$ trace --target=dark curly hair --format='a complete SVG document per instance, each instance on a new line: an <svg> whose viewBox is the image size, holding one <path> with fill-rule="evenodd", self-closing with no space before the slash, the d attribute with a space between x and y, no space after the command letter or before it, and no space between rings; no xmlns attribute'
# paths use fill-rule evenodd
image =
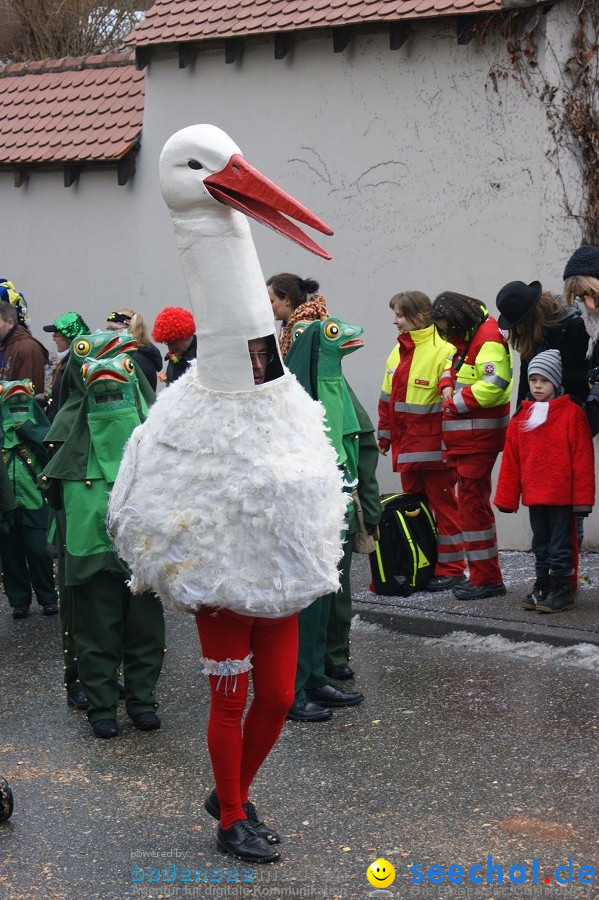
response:
<svg viewBox="0 0 599 900"><path fill-rule="evenodd" d="M449 291L444 291L436 297L431 310L431 319L442 337L450 341L454 338L463 339L470 337L485 320L488 314L483 304L475 298ZM441 331L438 326L439 321L446 323L447 328Z"/></svg>

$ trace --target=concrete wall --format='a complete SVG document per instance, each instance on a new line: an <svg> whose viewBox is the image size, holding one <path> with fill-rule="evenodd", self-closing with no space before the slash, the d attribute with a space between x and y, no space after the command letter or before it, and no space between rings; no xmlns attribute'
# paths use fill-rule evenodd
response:
<svg viewBox="0 0 599 900"><path fill-rule="evenodd" d="M496 92L488 77L491 67L507 65L503 43L495 38L458 47L453 24L421 23L399 52L389 50L386 35L360 35L343 54L334 54L330 40L300 42L283 61L274 60L272 43L247 48L242 62L226 66L222 50L200 53L194 68L180 70L174 57L153 60L147 73L145 123L137 173L132 187L118 188L115 176L83 173L77 189L63 189L61 175L33 175L27 188L16 190L8 176L0 176L3 262L0 273L11 277L29 298L35 330L62 310L78 308L98 327L110 309L123 304L139 308L150 320L164 304L183 302L185 291L168 215L158 190L157 161L163 142L177 129L196 122L212 122L230 133L250 162L309 206L335 229L335 236L323 239L334 261L324 262L258 225L251 224L265 276L284 270L318 278L332 313L364 325L366 347L348 359L344 370L374 418L385 359L396 337L387 301L397 290L418 288L433 296L448 288L479 297L492 306L497 291L507 280L540 278L546 287L560 291L563 264L580 241L578 233L561 208L561 185L545 153L550 149L543 106L510 79L500 81ZM498 514L499 539L505 548L529 545L527 514L509 517ZM556 45L567 30L573 7L564 2L543 18L549 41ZM387 460L380 460L381 489L398 487ZM542 38L538 55L541 67L555 65ZM573 194L578 188L575 173L562 173ZM599 531L596 523L587 529L592 539Z"/></svg>

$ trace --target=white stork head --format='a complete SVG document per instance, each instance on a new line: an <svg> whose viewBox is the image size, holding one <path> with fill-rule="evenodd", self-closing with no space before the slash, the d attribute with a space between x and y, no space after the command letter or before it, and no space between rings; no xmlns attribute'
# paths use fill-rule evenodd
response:
<svg viewBox="0 0 599 900"><path fill-rule="evenodd" d="M330 255L302 231L290 218L330 235L333 231L305 207L246 162L239 148L224 131L212 125L204 124L187 127L174 134L166 143L160 156L160 183L164 199L171 211L189 293L198 329L198 374L203 385L216 390L232 391L252 389L254 385L247 345L248 340L274 334L275 326L270 303L246 218L250 216L318 255L330 260Z"/></svg>

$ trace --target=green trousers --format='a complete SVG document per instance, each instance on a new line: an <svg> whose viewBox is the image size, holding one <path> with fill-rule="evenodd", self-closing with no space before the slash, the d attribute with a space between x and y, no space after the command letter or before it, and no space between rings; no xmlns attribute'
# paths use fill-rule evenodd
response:
<svg viewBox="0 0 599 900"><path fill-rule="evenodd" d="M295 685L295 702L305 698L307 691L316 690L329 683L324 673L324 665L327 629L331 599L333 595L329 594L316 599L310 606L300 612L298 616L299 637L298 658Z"/></svg>
<svg viewBox="0 0 599 900"><path fill-rule="evenodd" d="M157 709L155 688L163 664L165 631L162 604L152 592L132 596L123 577L106 572L101 572L88 582L71 588L73 601L74 634L80 683L90 700L88 715L90 723L103 719L115 719L118 700L117 670L122 660L127 713L131 717Z"/></svg>
<svg viewBox="0 0 599 900"><path fill-rule="evenodd" d="M350 570L352 558L352 536L344 542L343 549L344 553L339 566L340 572L340 589L331 596L330 612L327 627L325 662L326 667L346 665L349 659L349 638L352 614L352 600L350 582Z"/></svg>
<svg viewBox="0 0 599 900"><path fill-rule="evenodd" d="M8 598L11 608L28 607L32 601L32 591L41 607L59 603L54 584L52 560L48 551L46 529L30 527L15 523L7 534L2 534L0 541L0 556L2 564L4 590Z"/></svg>

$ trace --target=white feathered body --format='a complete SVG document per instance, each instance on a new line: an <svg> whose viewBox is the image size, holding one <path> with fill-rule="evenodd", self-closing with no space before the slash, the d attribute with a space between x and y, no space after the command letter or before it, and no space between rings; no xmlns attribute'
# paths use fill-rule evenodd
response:
<svg viewBox="0 0 599 900"><path fill-rule="evenodd" d="M109 529L119 554L131 567L133 593L153 589L168 607L195 611L206 604L260 617L281 617L306 607L318 596L339 589L337 564L341 555L341 539L346 505L334 451L325 433L323 406L310 398L290 372L251 391L227 393L202 387L194 364L185 375L160 394L145 423L132 433L109 501Z"/></svg>

